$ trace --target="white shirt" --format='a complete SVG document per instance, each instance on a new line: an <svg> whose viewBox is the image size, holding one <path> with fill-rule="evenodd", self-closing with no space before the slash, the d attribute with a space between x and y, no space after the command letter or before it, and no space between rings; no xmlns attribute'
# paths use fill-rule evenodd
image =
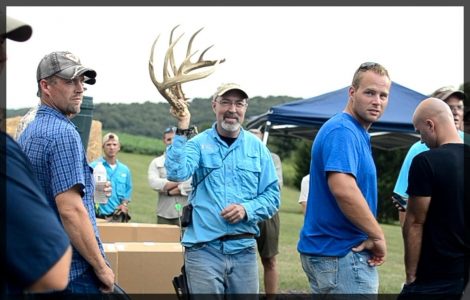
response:
<svg viewBox="0 0 470 300"><path fill-rule="evenodd" d="M301 185L300 193L298 202L300 203L303 202L307 202L308 198L310 176L310 175L311 174L308 174L302 178Z"/></svg>

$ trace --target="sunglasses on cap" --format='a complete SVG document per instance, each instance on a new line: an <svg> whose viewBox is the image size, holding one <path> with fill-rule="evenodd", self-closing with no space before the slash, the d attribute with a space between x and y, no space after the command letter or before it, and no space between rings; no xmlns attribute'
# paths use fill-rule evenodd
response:
<svg viewBox="0 0 470 300"><path fill-rule="evenodd" d="M174 127L167 127L164 131L165 135L167 133L173 132L177 129Z"/></svg>

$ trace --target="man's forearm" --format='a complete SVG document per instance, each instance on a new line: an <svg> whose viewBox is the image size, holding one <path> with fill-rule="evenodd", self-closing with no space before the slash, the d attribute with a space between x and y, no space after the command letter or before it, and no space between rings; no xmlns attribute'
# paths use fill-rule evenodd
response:
<svg viewBox="0 0 470 300"><path fill-rule="evenodd" d="M416 277L416 273L421 249L423 228L422 224L414 224L408 220L405 220L403 229L404 249L404 255L406 278L406 282L409 283L414 281Z"/></svg>
<svg viewBox="0 0 470 300"><path fill-rule="evenodd" d="M413 282L416 278L416 273L422 246L423 230L427 214L431 200L431 196L410 196L403 226L403 234L405 254L405 260L406 282L409 283Z"/></svg>
<svg viewBox="0 0 470 300"><path fill-rule="evenodd" d="M384 235L382 229L372 213L365 199L352 176L345 174L332 174L329 178L329 183L330 189L335 197L338 205L345 217L361 230L367 234L370 239L384 239Z"/></svg>
<svg viewBox="0 0 470 300"><path fill-rule="evenodd" d="M352 197L347 199L337 199L338 204L341 210L348 220L350 221L362 231L366 233L369 238L374 239L384 239L384 235L382 229L367 205L365 200L361 196L361 198Z"/></svg>
<svg viewBox="0 0 470 300"><path fill-rule="evenodd" d="M177 188L179 183L178 182L168 181L164 186L163 190L160 192L165 192L165 193L174 189Z"/></svg>
<svg viewBox="0 0 470 300"><path fill-rule="evenodd" d="M74 247L94 269L98 270L106 266L106 262L103 257L99 248L90 219L86 210L82 205L82 207L68 208L61 211L59 210L62 222L71 242Z"/></svg>

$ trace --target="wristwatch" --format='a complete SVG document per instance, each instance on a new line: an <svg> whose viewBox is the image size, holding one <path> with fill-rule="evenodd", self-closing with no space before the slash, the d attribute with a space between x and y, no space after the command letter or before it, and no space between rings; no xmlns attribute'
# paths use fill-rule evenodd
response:
<svg viewBox="0 0 470 300"><path fill-rule="evenodd" d="M178 135L186 136L188 139L198 134L197 127L195 126L190 126L189 128L185 129L183 129L177 128L175 133Z"/></svg>
<svg viewBox="0 0 470 300"><path fill-rule="evenodd" d="M128 203L127 202L123 202L120 204L126 207L128 207Z"/></svg>

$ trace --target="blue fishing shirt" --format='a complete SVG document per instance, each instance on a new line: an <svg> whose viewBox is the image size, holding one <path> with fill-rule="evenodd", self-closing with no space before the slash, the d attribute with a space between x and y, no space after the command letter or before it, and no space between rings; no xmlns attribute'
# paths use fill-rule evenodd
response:
<svg viewBox="0 0 470 300"><path fill-rule="evenodd" d="M176 135L171 146L167 147L165 164L168 180L181 182L192 176L193 190L188 201L193 205L192 223L185 231L182 242L183 246L190 247L195 244L208 242L210 246L220 249L224 254L232 254L255 245L255 239L248 239L230 240L222 242L218 239L225 235L249 233L259 236L258 222L270 218L278 211L280 204L280 199L278 179L273 161L270 152L260 139L251 133L242 129L238 137L230 147L220 138L215 128L216 124L188 141L186 137ZM220 215L223 209L234 203L242 205L247 213L245 219L232 225Z"/></svg>

